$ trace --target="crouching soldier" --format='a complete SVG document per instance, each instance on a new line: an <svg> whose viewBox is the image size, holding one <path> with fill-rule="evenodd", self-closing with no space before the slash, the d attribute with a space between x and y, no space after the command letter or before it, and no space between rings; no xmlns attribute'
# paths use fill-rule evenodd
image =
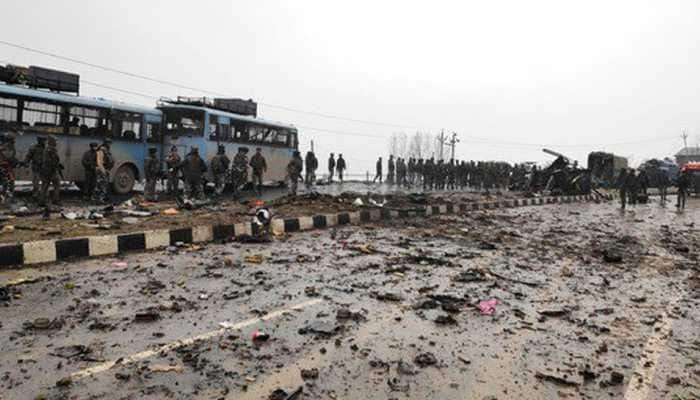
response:
<svg viewBox="0 0 700 400"><path fill-rule="evenodd" d="M146 200L151 201L157 201L156 189L156 185L162 174L161 165L160 161L157 157L157 148L149 148L149 155L144 164L145 176L145 183L144 192Z"/></svg>

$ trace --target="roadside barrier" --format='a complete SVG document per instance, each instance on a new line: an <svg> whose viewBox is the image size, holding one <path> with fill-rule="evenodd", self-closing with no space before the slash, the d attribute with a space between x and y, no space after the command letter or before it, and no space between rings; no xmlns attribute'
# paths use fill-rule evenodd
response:
<svg viewBox="0 0 700 400"><path fill-rule="evenodd" d="M182 243L199 243L230 240L243 235L252 235L258 227L252 222L224 225L198 226L167 230L155 230L142 232L49 240L34 241L17 244L0 245L0 268L48 263L84 258L116 255L124 253L164 248ZM271 219L271 231L275 234L280 234L391 219L457 213L466 213L472 211L552 204L562 204L592 201L600 197L592 195L577 195L480 201L467 203L451 203L428 206L420 210L396 210L380 208L374 208L357 211L315 215L284 219Z"/></svg>

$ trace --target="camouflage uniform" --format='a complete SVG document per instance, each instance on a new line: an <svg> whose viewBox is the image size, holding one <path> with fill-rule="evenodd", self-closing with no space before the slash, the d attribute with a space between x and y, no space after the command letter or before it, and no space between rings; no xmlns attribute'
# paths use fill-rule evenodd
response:
<svg viewBox="0 0 700 400"><path fill-rule="evenodd" d="M108 198L110 179L110 172L114 165L114 161L110 149L109 142L106 142L99 146L96 153L96 179L95 200L105 204L108 200Z"/></svg>
<svg viewBox="0 0 700 400"><path fill-rule="evenodd" d="M94 195L96 184L96 162L97 154L96 150L97 146L97 143L90 143L90 149L85 152L82 157L81 163L84 169L84 189L86 197L89 199Z"/></svg>
<svg viewBox="0 0 700 400"><path fill-rule="evenodd" d="M341 183L343 183L344 177L344 172L347 168L347 164L340 153L339 156L337 160L336 161L336 170L338 174L338 177Z"/></svg>
<svg viewBox="0 0 700 400"><path fill-rule="evenodd" d="M267 168L266 160L262 155L260 151L257 151L256 154L251 157L250 164L252 168L253 179L253 183L258 194L260 194L262 189L263 179L263 173L266 172Z"/></svg>
<svg viewBox="0 0 700 400"><path fill-rule="evenodd" d="M221 146L218 149L218 153L212 158L210 163L212 171L215 187L215 192L218 196L222 194L226 183L226 179L230 162L229 158L225 155L225 147Z"/></svg>
<svg viewBox="0 0 700 400"><path fill-rule="evenodd" d="M203 181L202 176L207 170L206 162L199 156L198 148L192 148L190 152L180 165L180 169L182 170L185 187L186 196L191 199L194 199L203 197Z"/></svg>
<svg viewBox="0 0 700 400"><path fill-rule="evenodd" d="M387 173L386 182L389 184L393 184L394 182L395 165L393 155L390 155L390 156L387 162Z"/></svg>
<svg viewBox="0 0 700 400"><path fill-rule="evenodd" d="M61 181L59 171L63 169L56 147L56 142L55 138L50 137L47 142L47 145L42 154L41 173L42 186L40 200L40 205L47 205L46 201L48 195L49 185L53 186L53 192L51 200L52 204L59 204L59 199L60 187Z"/></svg>
<svg viewBox="0 0 700 400"><path fill-rule="evenodd" d="M37 137L37 143L30 147L25 157L24 163L31 168L32 176L33 197L37 200L39 199L41 191L41 167L44 148L45 150L45 137Z"/></svg>
<svg viewBox="0 0 700 400"><path fill-rule="evenodd" d="M157 179L158 180L162 173L160 160L156 156L157 150L154 148L149 149L149 156L144 163L144 170L146 183L144 189L145 198L150 201L157 201L156 190Z"/></svg>
<svg viewBox="0 0 700 400"><path fill-rule="evenodd" d="M298 182L301 177L301 175L303 168L303 162L298 151L295 151L293 156L287 166L287 174L289 178L290 182L290 188L291 194L295 196L297 192L297 188Z"/></svg>
<svg viewBox="0 0 700 400"><path fill-rule="evenodd" d="M234 195L235 195L241 186L247 183L248 179L248 162L247 153L248 149L244 147L240 147L232 162L231 175L230 179L233 187Z"/></svg>
<svg viewBox="0 0 700 400"><path fill-rule="evenodd" d="M181 162L181 159L177 152L177 148L174 147L166 159L167 173L167 192L170 194L177 194L179 187L179 173L178 168Z"/></svg>
<svg viewBox="0 0 700 400"><path fill-rule="evenodd" d="M306 155L305 164L305 168L306 172L305 181L307 187L313 186L315 179L315 172L318 167L318 161L315 155L312 151L308 151Z"/></svg>
<svg viewBox="0 0 700 400"><path fill-rule="evenodd" d="M2 186L2 195L4 199L10 199L14 197L15 179L14 168L18 166L19 163L16 157L16 153L14 145L14 137L9 136L4 139L4 143L0 147L0 183Z"/></svg>

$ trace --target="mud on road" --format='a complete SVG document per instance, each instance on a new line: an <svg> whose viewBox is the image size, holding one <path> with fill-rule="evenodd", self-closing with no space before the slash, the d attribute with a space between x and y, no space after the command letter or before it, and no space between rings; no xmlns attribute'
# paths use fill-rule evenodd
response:
<svg viewBox="0 0 700 400"><path fill-rule="evenodd" d="M0 392L3 399L186 399L364 399L369 398L512 399L693 399L700 395L700 342L698 338L700 283L698 258L700 209L696 202L683 214L651 204L620 213L612 203L587 203L511 209L405 220L297 234L275 239L274 244L215 244L0 273L6 292L0 298Z"/></svg>
<svg viewBox="0 0 700 400"><path fill-rule="evenodd" d="M249 222L254 212L251 204L265 203L277 218L288 218L356 210L373 204L368 199L392 209L411 209L424 207L429 198L431 204L442 204L449 201L469 201L493 199L494 195L487 193L411 193L407 190L385 187L380 194L368 195L373 186L359 183L348 183L341 185L316 186L312 192L308 190L296 197L289 196L286 189L267 189L261 197L257 197L251 192L245 192L239 200L228 194L221 198L214 198L208 203L194 209L179 208L174 199L166 196L159 202L146 202L141 195L116 197L110 206L87 204L76 191L65 191L63 206L54 208L48 219L43 216L43 208L37 207L27 195L23 196L10 208L0 208L0 243L7 244L41 240L116 234L154 230ZM359 198L363 201L361 206L352 203ZM517 192L505 194L510 197L519 196Z"/></svg>

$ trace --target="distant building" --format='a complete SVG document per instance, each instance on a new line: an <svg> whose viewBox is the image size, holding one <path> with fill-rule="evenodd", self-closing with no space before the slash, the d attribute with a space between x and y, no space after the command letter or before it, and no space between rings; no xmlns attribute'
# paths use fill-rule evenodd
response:
<svg viewBox="0 0 700 400"><path fill-rule="evenodd" d="M700 145L695 147L686 147L679 151L675 156L677 164L681 166L689 162L700 162Z"/></svg>

